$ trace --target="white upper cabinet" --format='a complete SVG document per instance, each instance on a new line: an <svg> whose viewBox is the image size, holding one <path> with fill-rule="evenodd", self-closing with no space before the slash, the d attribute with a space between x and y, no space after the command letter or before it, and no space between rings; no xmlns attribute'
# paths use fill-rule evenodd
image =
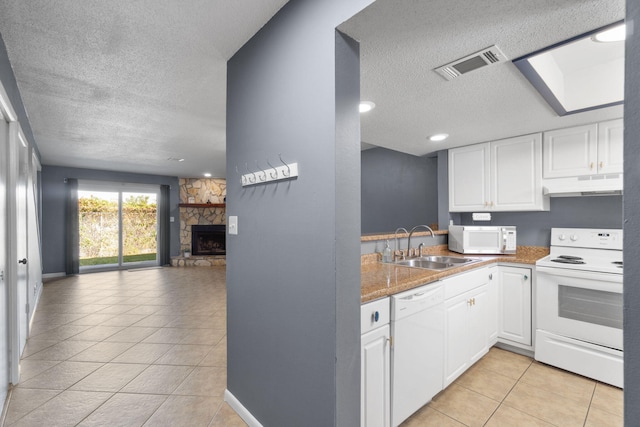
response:
<svg viewBox="0 0 640 427"><path fill-rule="evenodd" d="M558 178L594 175L604 173L621 173L623 164L623 119L618 119L605 122L544 132L544 178Z"/></svg>
<svg viewBox="0 0 640 427"><path fill-rule="evenodd" d="M597 124L588 125L550 131L544 133L544 178L572 177L573 176L590 175L596 173L597 155Z"/></svg>
<svg viewBox="0 0 640 427"><path fill-rule="evenodd" d="M598 124L598 173L623 173L623 129L624 131L623 119L617 119Z"/></svg>
<svg viewBox="0 0 640 427"><path fill-rule="evenodd" d="M485 210L489 208L488 204L491 199L489 182L490 176L490 146L488 142L449 150L448 157L449 167L448 171L449 179L449 211L470 211Z"/></svg>
<svg viewBox="0 0 640 427"><path fill-rule="evenodd" d="M491 142L458 148L449 150L449 210L453 212L486 211L524 211L549 210L549 199L543 196L542 181L542 134L538 133Z"/></svg>

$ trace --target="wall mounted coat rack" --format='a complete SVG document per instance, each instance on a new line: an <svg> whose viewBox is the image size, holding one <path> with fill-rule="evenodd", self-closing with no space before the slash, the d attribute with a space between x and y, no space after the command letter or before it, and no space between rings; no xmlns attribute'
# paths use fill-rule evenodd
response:
<svg viewBox="0 0 640 427"><path fill-rule="evenodd" d="M271 168L264 169L260 169L256 160L257 172L250 171L247 164L244 165L248 173L242 174L241 179L242 187L266 183L274 181L284 180L294 178L298 176L298 163L285 163L280 155L280 160L283 165L273 166L268 160L267 163Z"/></svg>

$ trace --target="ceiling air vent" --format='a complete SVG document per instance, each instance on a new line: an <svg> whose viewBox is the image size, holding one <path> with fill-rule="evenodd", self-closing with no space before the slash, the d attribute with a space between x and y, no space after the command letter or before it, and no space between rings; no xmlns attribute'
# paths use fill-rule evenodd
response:
<svg viewBox="0 0 640 427"><path fill-rule="evenodd" d="M507 58L496 45L490 47L452 62L443 66L436 68L435 71L447 80L451 80L462 75L482 67L495 63L505 61Z"/></svg>

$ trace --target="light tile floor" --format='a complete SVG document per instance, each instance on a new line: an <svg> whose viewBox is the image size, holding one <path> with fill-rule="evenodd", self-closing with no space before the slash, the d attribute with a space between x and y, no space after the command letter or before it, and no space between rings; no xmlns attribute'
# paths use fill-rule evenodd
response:
<svg viewBox="0 0 640 427"><path fill-rule="evenodd" d="M226 383L226 295L224 267L193 267L189 268L160 268L88 274L46 282L21 363L21 383L13 390L4 426L188 426L233 427L246 425L222 399ZM422 426L622 426L622 391L618 389L535 362L526 357L495 348L459 379L404 423L403 427Z"/></svg>
<svg viewBox="0 0 640 427"><path fill-rule="evenodd" d="M226 295L224 267L193 267L189 268L158 268L88 274L52 281L45 284L21 363L21 382L13 391L4 424L10 426L247 426L222 399L226 384Z"/></svg>
<svg viewBox="0 0 640 427"><path fill-rule="evenodd" d="M424 407L403 423L402 427L429 426L448 427L477 426L498 427L549 426L569 427L573 426L602 427L623 426L623 393L620 389L537 362L530 358L494 347L490 352Z"/></svg>

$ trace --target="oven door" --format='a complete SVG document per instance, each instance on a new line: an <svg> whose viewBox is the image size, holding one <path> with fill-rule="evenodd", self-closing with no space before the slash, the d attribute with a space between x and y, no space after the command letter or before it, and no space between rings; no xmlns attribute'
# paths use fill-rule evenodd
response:
<svg viewBox="0 0 640 427"><path fill-rule="evenodd" d="M537 299L536 298L537 328L563 336L620 350L623 349L622 323L623 317L622 286L622 275L591 272L558 268L536 267Z"/></svg>

